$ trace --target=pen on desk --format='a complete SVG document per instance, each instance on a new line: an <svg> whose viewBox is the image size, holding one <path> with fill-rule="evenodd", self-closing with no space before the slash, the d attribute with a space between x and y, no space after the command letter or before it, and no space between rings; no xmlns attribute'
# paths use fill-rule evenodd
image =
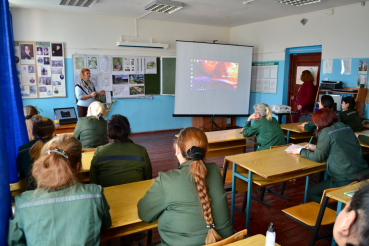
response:
<svg viewBox="0 0 369 246"><path fill-rule="evenodd" d="M306 148L308 148L313 138L313 135L310 139L310 140Z"/></svg>

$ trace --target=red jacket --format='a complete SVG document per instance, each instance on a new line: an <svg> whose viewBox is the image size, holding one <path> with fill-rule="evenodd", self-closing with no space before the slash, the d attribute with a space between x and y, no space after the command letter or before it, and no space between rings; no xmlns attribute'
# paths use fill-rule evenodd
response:
<svg viewBox="0 0 369 246"><path fill-rule="evenodd" d="M303 84L299 89L297 95L297 105L301 105L303 107L307 105L309 105L314 104L315 100L313 93L314 93L314 86L312 82L311 81L307 81L303 83Z"/></svg>

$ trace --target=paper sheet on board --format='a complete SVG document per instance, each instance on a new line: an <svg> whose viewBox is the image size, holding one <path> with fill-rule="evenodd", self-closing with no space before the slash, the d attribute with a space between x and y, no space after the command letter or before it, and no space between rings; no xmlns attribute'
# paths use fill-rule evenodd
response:
<svg viewBox="0 0 369 246"><path fill-rule="evenodd" d="M324 74L328 74L332 73L333 64L333 60L331 59L324 59L323 64L323 72Z"/></svg>
<svg viewBox="0 0 369 246"><path fill-rule="evenodd" d="M342 68L341 66L341 74L343 74L347 75L351 74L351 71L352 59L348 58L344 58L343 60L342 58L341 64Z"/></svg>

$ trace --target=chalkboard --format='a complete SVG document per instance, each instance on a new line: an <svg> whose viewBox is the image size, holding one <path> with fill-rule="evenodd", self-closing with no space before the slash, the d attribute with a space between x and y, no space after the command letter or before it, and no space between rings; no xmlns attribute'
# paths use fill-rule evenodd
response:
<svg viewBox="0 0 369 246"><path fill-rule="evenodd" d="M166 95L174 95L175 93L175 86L176 66L176 58L174 57L162 57L161 60L162 60L161 67L161 76L162 74L161 81L161 94Z"/></svg>
<svg viewBox="0 0 369 246"><path fill-rule="evenodd" d="M148 95L160 95L160 78L161 64L160 59L161 58L157 57L157 74L146 74L144 75L145 83L145 94Z"/></svg>

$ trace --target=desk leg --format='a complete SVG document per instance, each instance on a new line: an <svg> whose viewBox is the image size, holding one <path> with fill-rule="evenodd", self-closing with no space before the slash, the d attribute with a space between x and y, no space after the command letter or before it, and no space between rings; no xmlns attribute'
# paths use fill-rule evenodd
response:
<svg viewBox="0 0 369 246"><path fill-rule="evenodd" d="M247 199L247 203L246 220L246 228L249 232L250 219L251 213L251 203L252 185L252 175L253 175L252 171L249 170L248 181L248 186Z"/></svg>
<svg viewBox="0 0 369 246"><path fill-rule="evenodd" d="M278 120L279 124L282 124L282 115L278 115Z"/></svg>
<svg viewBox="0 0 369 246"><path fill-rule="evenodd" d="M231 204L231 223L234 224L234 218L235 202L236 185L236 174L237 170L236 165L237 164L233 163L233 168L232 183L232 187Z"/></svg>
<svg viewBox="0 0 369 246"><path fill-rule="evenodd" d="M287 134L287 141L286 139L287 144L289 144L290 138L290 132L288 129Z"/></svg>
<svg viewBox="0 0 369 246"><path fill-rule="evenodd" d="M223 186L225 183L226 177L228 166L228 162L229 161L225 160L223 168Z"/></svg>
<svg viewBox="0 0 369 246"><path fill-rule="evenodd" d="M307 203L307 192L309 185L310 176L308 175L307 174L306 179L305 191L304 198L304 203Z"/></svg>
<svg viewBox="0 0 369 246"><path fill-rule="evenodd" d="M338 202L337 206L336 219L338 215L341 211L343 206L343 203L339 201ZM335 246L337 245L333 237L332 239L332 244L330 245Z"/></svg>
<svg viewBox="0 0 369 246"><path fill-rule="evenodd" d="M324 176L324 180L325 182L328 178L328 173L329 172L325 171Z"/></svg>

